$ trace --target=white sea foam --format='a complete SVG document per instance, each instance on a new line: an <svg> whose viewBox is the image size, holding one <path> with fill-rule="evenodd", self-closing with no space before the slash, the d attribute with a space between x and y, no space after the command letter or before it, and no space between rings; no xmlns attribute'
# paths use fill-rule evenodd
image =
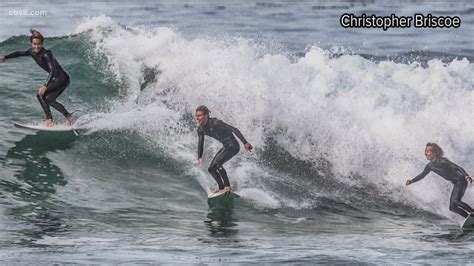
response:
<svg viewBox="0 0 474 266"><path fill-rule="evenodd" d="M470 172L474 172L474 162L470 159L474 145L474 125L471 121L474 109L474 66L466 59L458 59L446 64L434 58L425 67L418 63L405 64L388 61L375 62L356 55L333 57L330 52L314 46L309 48L302 58L292 59L282 54L266 53L249 39L187 39L169 28L158 28L154 30L126 29L105 16L87 18L76 28L76 33L86 34L95 45L95 52L105 55L115 76L125 84L127 97L108 113L94 114L95 119L91 124L96 130L135 129L145 138L152 139L176 156L194 162L197 138L195 130L187 122L198 105L205 104L211 109L213 115L239 128L257 150L257 155L241 155L229 163L231 179L236 178L241 191L248 191L257 183L240 174L233 174L241 167L254 167L252 171L266 175L253 160L258 157L258 150L265 149L265 140L271 135L279 146L300 160L314 162L321 157L331 163L335 178L352 184L349 176L360 175L364 181L376 184L379 190L397 200L404 201L443 215L450 216L447 206L449 183L432 174L424 180L405 189L405 181L421 172L426 162L423 155L426 142L437 142L445 149L447 156ZM159 70L157 81L140 90L144 68ZM271 196L273 192L260 190L258 198L263 200L267 206L281 206L285 204ZM207 139L206 160L220 147L218 143ZM466 200L472 202L474 197L467 195ZM208 189L209 182L201 182Z"/></svg>

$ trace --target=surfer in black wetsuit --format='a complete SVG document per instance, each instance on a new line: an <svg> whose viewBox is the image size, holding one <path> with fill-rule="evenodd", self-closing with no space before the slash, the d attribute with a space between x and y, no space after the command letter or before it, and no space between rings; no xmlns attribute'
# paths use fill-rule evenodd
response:
<svg viewBox="0 0 474 266"><path fill-rule="evenodd" d="M425 167L422 173L421 173L414 178L405 182L407 186L424 178L428 173L432 171L449 181L454 185L451 195L449 209L454 212L466 218L474 211L469 205L462 201L462 198L468 185L468 181L472 184L472 178L463 168L452 162L443 156L443 151L440 146L434 143L429 143L426 145L425 154L426 158L430 161Z"/></svg>
<svg viewBox="0 0 474 266"><path fill-rule="evenodd" d="M221 142L223 146L215 156L209 166L208 170L220 187L213 192L224 191L231 191L230 185L226 171L223 167L223 164L229 160L239 152L239 145L233 134L235 134L241 141L244 145L245 149L250 152L253 148L251 144L246 141L244 137L238 129L215 118L210 118L209 116L210 110L205 106L199 106L196 110L196 118L199 124L198 133L199 140L198 147L198 165L202 168L202 162L203 148L205 135L209 136Z"/></svg>
<svg viewBox="0 0 474 266"><path fill-rule="evenodd" d="M3 63L7 59L23 56L31 56L39 66L49 73L47 80L39 89L37 97L47 118L46 126L50 127L54 125L53 118L51 114L50 106L51 106L63 114L68 120L71 125L77 120L68 112L62 104L56 101L56 100L68 86L70 82L70 77L56 60L50 50L43 48L43 43L44 37L37 30L30 30L31 34L30 41L33 47L25 51L17 51L10 53L5 56L0 56L0 63Z"/></svg>

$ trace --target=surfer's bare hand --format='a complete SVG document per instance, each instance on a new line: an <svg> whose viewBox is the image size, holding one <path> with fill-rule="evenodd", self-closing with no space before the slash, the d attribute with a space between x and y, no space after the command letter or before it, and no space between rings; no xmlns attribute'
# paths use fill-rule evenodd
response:
<svg viewBox="0 0 474 266"><path fill-rule="evenodd" d="M0 63L3 63L5 60L5 56L1 56L0 54Z"/></svg>
<svg viewBox="0 0 474 266"><path fill-rule="evenodd" d="M203 163L202 158L199 158L197 162L197 166L201 168L202 168Z"/></svg>
<svg viewBox="0 0 474 266"><path fill-rule="evenodd" d="M253 146L249 143L245 143L244 146L245 150L249 151L250 153L253 148Z"/></svg>
<svg viewBox="0 0 474 266"><path fill-rule="evenodd" d="M42 97L43 97L46 91L47 87L45 86L41 86L39 89L38 94Z"/></svg>
<svg viewBox="0 0 474 266"><path fill-rule="evenodd" d="M409 180L406 181L406 186L407 186L413 183L413 181L409 179Z"/></svg>
<svg viewBox="0 0 474 266"><path fill-rule="evenodd" d="M471 176L466 176L466 180L471 183L473 182L473 180Z"/></svg>

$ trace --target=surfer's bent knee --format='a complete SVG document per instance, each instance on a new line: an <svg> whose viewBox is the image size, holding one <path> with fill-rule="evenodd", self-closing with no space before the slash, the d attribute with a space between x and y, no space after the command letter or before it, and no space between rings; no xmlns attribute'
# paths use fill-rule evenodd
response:
<svg viewBox="0 0 474 266"><path fill-rule="evenodd" d="M212 164L212 166L211 164L208 168L208 171L211 173L216 171L217 169L217 167L216 166Z"/></svg>

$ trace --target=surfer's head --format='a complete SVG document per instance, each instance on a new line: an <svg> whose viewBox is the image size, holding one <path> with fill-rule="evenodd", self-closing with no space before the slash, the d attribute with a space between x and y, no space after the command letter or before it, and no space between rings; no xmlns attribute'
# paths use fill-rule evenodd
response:
<svg viewBox="0 0 474 266"><path fill-rule="evenodd" d="M442 149L438 144L434 143L428 143L426 144L425 153L426 159L432 161L438 158L440 158L444 155L444 151Z"/></svg>
<svg viewBox="0 0 474 266"><path fill-rule="evenodd" d="M43 35L39 32L33 29L31 29L30 32L31 32L30 41L32 45L32 50L34 53L38 53L41 49L43 47L43 43L44 39Z"/></svg>
<svg viewBox="0 0 474 266"><path fill-rule="evenodd" d="M208 120L210 112L210 111L206 106L202 105L198 107L197 107L195 115L197 122L201 125L206 124Z"/></svg>

